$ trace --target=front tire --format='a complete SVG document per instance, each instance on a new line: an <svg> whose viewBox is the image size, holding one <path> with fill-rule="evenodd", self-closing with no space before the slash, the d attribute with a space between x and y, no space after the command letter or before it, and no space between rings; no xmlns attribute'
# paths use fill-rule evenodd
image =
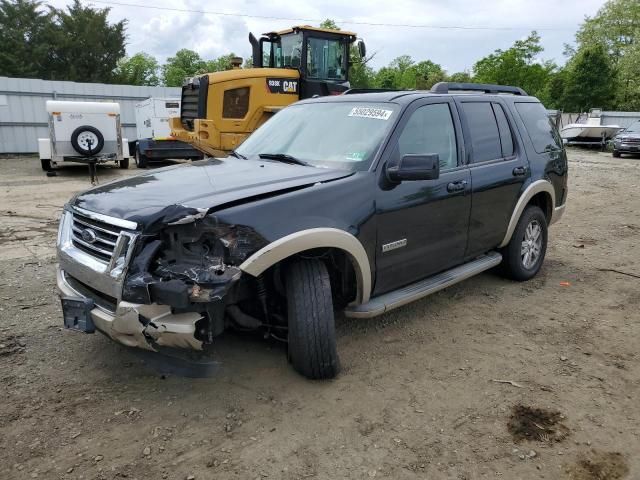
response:
<svg viewBox="0 0 640 480"><path fill-rule="evenodd" d="M294 369L309 379L326 379L335 377L339 370L339 360L337 352L333 305L329 275L325 264L318 260L300 260L290 265L286 278L286 287L288 314L288 345L289 357Z"/></svg>
<svg viewBox="0 0 640 480"><path fill-rule="evenodd" d="M525 281L534 277L541 268L546 252L548 237L547 219L539 207L530 205L524 211L520 218L509 243L503 250L502 272L508 277L518 281Z"/></svg>
<svg viewBox="0 0 640 480"><path fill-rule="evenodd" d="M620 158L621 156L621 155L620 151L617 150L613 150L612 155L612 156L616 158Z"/></svg>

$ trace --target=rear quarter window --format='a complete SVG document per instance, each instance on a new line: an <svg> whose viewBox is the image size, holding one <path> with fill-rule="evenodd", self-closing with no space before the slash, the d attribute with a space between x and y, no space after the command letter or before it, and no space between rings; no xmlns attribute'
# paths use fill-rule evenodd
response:
<svg viewBox="0 0 640 480"><path fill-rule="evenodd" d="M532 103L516 102L515 107L524 124L528 134L533 144L534 149L537 153L541 153L553 150L558 150L562 149L562 141L555 127L549 118L546 110L541 103Z"/></svg>

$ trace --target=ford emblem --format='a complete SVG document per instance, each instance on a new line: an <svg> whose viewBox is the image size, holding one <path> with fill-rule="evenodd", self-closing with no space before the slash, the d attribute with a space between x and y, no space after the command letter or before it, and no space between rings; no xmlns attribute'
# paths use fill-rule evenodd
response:
<svg viewBox="0 0 640 480"><path fill-rule="evenodd" d="M97 240L97 236L94 230L90 229L84 229L81 233L82 240L88 243L92 244Z"/></svg>

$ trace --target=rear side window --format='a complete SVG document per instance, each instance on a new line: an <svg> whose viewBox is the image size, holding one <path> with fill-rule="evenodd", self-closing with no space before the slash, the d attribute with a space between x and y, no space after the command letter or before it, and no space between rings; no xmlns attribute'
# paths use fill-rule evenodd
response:
<svg viewBox="0 0 640 480"><path fill-rule="evenodd" d="M504 111L501 105L493 102L493 108L499 129L502 152L502 156L506 158L514 155L514 143L511 131Z"/></svg>
<svg viewBox="0 0 640 480"><path fill-rule="evenodd" d="M549 118L546 110L541 103L532 103L516 102L515 106L525 126L529 136L537 153L541 153L552 150L558 150L562 148L562 141L555 127Z"/></svg>
<svg viewBox="0 0 640 480"><path fill-rule="evenodd" d="M499 131L495 116L490 102L464 102L462 106L467 122L472 145L474 163L497 159L502 157L502 151Z"/></svg>

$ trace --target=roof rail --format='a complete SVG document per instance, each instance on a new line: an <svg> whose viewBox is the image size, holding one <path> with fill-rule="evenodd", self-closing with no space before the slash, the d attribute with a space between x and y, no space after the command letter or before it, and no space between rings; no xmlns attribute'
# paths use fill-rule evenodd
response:
<svg viewBox="0 0 640 480"><path fill-rule="evenodd" d="M446 94L453 90L458 91L474 91L492 94L503 93L507 93L515 95L527 96L528 94L522 89L518 87L488 84L472 83L446 82L438 82L430 89L431 93Z"/></svg>
<svg viewBox="0 0 640 480"><path fill-rule="evenodd" d="M352 88L347 90L342 93L344 95L354 94L367 93L394 92L397 91L405 91L403 90L397 89L375 88Z"/></svg>

